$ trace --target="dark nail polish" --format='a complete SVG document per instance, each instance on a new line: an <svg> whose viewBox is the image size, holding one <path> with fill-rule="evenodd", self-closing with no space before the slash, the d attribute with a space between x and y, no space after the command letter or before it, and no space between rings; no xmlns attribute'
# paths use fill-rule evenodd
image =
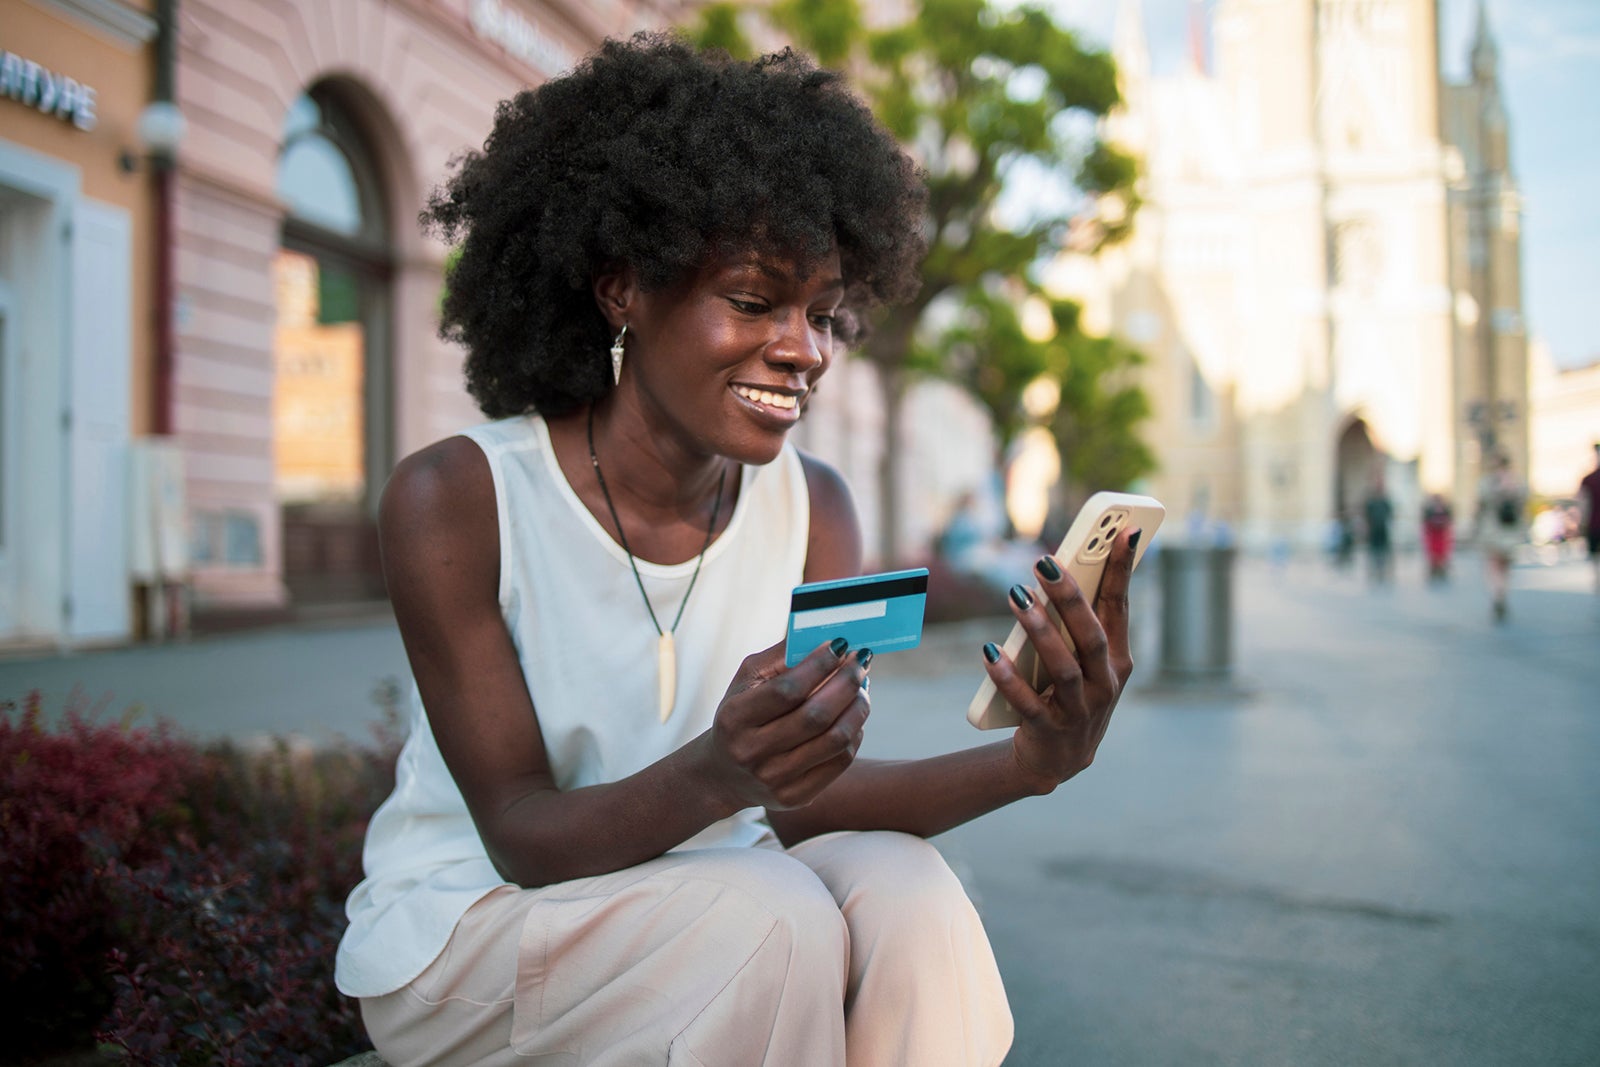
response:
<svg viewBox="0 0 1600 1067"><path fill-rule="evenodd" d="M1040 575L1049 581L1059 581L1062 575L1059 567L1053 557L1047 555L1041 558L1036 564L1036 569Z"/></svg>
<svg viewBox="0 0 1600 1067"><path fill-rule="evenodd" d="M1140 539L1142 535L1142 529L1137 529L1129 536L1129 552L1137 550Z"/></svg>
<svg viewBox="0 0 1600 1067"><path fill-rule="evenodd" d="M1000 655L1000 650L994 643L990 642L983 645L983 653L988 662L993 663L998 662Z"/></svg>
<svg viewBox="0 0 1600 1067"><path fill-rule="evenodd" d="M1011 600L1015 603L1019 610L1026 610L1033 605L1033 595L1023 586L1019 584L1013 586L1009 592Z"/></svg>
<svg viewBox="0 0 1600 1067"><path fill-rule="evenodd" d="M842 658L849 646L847 639L840 637L836 637L830 644L830 648L836 657Z"/></svg>
<svg viewBox="0 0 1600 1067"><path fill-rule="evenodd" d="M860 665L864 668L869 666L874 654L869 648L861 648L856 653L856 657Z"/></svg>

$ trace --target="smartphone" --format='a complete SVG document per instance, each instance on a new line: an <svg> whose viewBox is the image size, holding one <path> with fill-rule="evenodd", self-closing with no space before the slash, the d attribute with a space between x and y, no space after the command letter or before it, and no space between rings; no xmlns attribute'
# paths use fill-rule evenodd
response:
<svg viewBox="0 0 1600 1067"><path fill-rule="evenodd" d="M1152 497L1124 493L1097 492L1084 504L1054 555L1093 604L1114 541L1127 528L1143 530L1135 555L1135 567L1149 547L1164 517L1164 506ZM999 693L993 681L985 676L967 711L968 721L977 729L995 729L1019 725L1020 714ZM1051 683L1020 623L1015 624L1003 647L1021 676L1040 693ZM1052 605L1044 599L1045 610L1070 648L1073 642Z"/></svg>

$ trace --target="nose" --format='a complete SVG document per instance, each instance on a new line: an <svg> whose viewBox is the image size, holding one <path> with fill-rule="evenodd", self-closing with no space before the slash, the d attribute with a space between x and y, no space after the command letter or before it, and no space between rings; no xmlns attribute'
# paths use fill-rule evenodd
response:
<svg viewBox="0 0 1600 1067"><path fill-rule="evenodd" d="M815 370L823 365L831 353L831 339L825 334L819 343L819 331L814 329L805 308L799 308L786 315L776 318L775 336L767 348L765 358L767 362L794 372L804 374Z"/></svg>

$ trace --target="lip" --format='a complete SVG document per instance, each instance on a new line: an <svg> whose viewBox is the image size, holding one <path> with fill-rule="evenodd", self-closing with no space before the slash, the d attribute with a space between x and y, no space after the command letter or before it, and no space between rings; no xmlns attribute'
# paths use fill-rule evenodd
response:
<svg viewBox="0 0 1600 1067"><path fill-rule="evenodd" d="M741 406L777 428L786 429L798 421L807 390L787 387L760 386L736 381L730 385L729 391ZM791 409L773 406L742 394L739 389L746 389L793 398L795 402Z"/></svg>

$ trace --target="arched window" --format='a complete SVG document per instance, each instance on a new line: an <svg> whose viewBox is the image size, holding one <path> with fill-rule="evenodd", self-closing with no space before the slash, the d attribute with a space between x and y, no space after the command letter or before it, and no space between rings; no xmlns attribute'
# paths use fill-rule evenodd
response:
<svg viewBox="0 0 1600 1067"><path fill-rule="evenodd" d="M295 600L359 599L381 594L375 533L376 497L392 463L392 390L389 345L389 283L392 260L387 207L374 153L336 84L322 83L297 99L286 114L275 188L287 210L275 271L276 305L274 431L274 489L283 517L283 575Z"/></svg>

